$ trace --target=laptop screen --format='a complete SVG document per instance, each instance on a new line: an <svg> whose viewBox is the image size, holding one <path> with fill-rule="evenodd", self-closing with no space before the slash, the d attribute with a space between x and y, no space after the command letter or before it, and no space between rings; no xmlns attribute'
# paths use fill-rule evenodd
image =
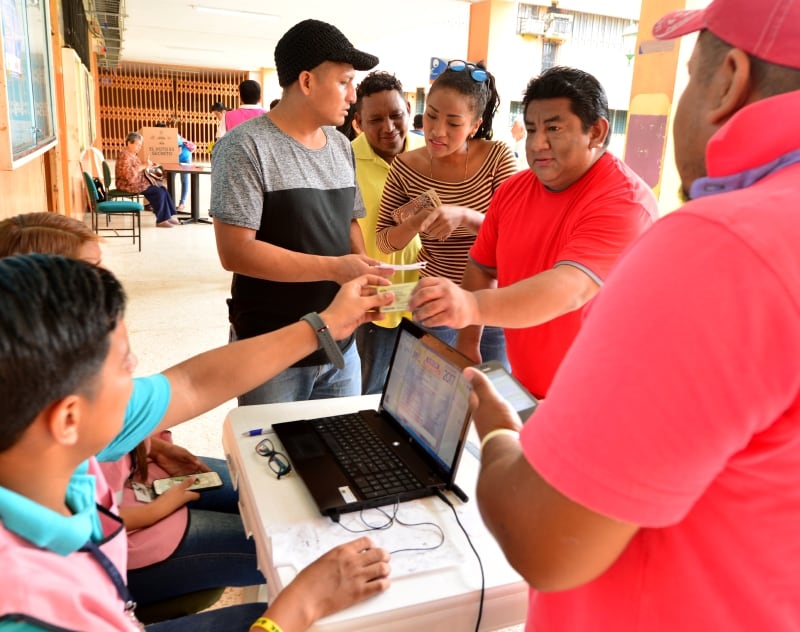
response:
<svg viewBox="0 0 800 632"><path fill-rule="evenodd" d="M431 335L420 330L421 337L415 336L408 325L399 327L399 336L383 396L381 405L435 460L447 472L451 471L457 461L457 454L464 427L468 420L470 387L462 375L462 369L470 364L468 360ZM442 354L448 352L448 357Z"/></svg>

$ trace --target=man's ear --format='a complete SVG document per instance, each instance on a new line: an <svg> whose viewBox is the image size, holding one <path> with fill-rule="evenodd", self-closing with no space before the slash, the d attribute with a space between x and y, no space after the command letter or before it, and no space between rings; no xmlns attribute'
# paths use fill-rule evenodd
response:
<svg viewBox="0 0 800 632"><path fill-rule="evenodd" d="M603 146L608 135L610 126L609 125L609 121L603 117L598 117L597 121L589 127L589 145L590 149L595 149Z"/></svg>
<svg viewBox="0 0 800 632"><path fill-rule="evenodd" d="M58 443L65 446L71 446L77 444L82 414L86 403L85 399L77 395L70 395L50 405L47 414L47 426L54 440Z"/></svg>
<svg viewBox="0 0 800 632"><path fill-rule="evenodd" d="M736 112L749 102L752 92L751 65L748 55L740 49L732 48L727 53L712 81L719 82L715 102L711 103L711 109L708 114L709 122L716 125L721 125L726 121Z"/></svg>
<svg viewBox="0 0 800 632"><path fill-rule="evenodd" d="M308 95L310 92L312 83L314 78L312 72L306 70L301 72L298 78L298 84L301 90L304 95Z"/></svg>

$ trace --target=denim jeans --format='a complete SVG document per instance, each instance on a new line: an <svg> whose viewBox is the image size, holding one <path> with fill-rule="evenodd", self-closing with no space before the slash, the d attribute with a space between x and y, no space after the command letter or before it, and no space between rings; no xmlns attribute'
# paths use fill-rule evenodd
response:
<svg viewBox="0 0 800 632"><path fill-rule="evenodd" d="M167 559L143 568L128 571L128 585L137 603L148 604L205 589L230 586L248 586L264 583L265 579L258 569L254 541L246 537L237 504L238 496L233 489L225 462L219 459L204 459L205 463L220 474L224 484L221 489L202 492L200 499L188 504L189 516L186 533L177 548Z"/></svg>
<svg viewBox="0 0 800 632"><path fill-rule="evenodd" d="M398 332L397 328L385 328L369 322L360 326L356 331L356 339L359 355L361 360L362 388L362 394L381 394L386 381L389 367Z"/></svg>
<svg viewBox="0 0 800 632"><path fill-rule="evenodd" d="M485 326L483 330L480 345L480 350L482 362L493 360L499 361L507 370L511 371L510 365L507 357L503 329L498 327ZM442 327L422 327L431 333L441 340L454 347L459 330L448 327L440 326Z"/></svg>
<svg viewBox="0 0 800 632"><path fill-rule="evenodd" d="M146 626L146 632L218 632L222 631L229 632L247 632L254 621L261 616L267 608L267 603L250 603L232 606L152 624Z"/></svg>
<svg viewBox="0 0 800 632"><path fill-rule="evenodd" d="M181 189L179 205L184 205L186 201L189 190L189 183L190 177L189 173L181 172L180 176L181 184Z"/></svg>
<svg viewBox="0 0 800 632"><path fill-rule="evenodd" d="M361 394L361 366L356 344L354 343L344 352L345 368L340 370L330 363L306 367L291 367L279 373L270 380L239 397L238 402L240 406L284 402L300 401L348 396L357 396ZM235 333L231 330L230 339L235 340Z"/></svg>

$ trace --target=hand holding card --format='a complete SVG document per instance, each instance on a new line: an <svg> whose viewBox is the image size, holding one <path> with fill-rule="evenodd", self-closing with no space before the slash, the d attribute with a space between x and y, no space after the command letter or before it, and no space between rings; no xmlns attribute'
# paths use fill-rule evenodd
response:
<svg viewBox="0 0 800 632"><path fill-rule="evenodd" d="M379 286L376 288L379 293L389 291L394 292L394 300L392 304L379 308L382 313L390 312L402 312L409 311L409 304L410 296L414 288L418 284L415 282L403 283L386 286Z"/></svg>
<svg viewBox="0 0 800 632"><path fill-rule="evenodd" d="M401 224L421 211L425 209L433 209L439 207L442 203L434 189L429 189L410 201L396 209L392 213L392 217L397 224Z"/></svg>

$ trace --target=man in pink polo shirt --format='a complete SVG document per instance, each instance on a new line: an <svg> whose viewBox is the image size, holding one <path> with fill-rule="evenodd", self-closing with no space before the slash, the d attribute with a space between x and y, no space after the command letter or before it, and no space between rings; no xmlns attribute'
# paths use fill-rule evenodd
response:
<svg viewBox="0 0 800 632"><path fill-rule="evenodd" d="M700 31L688 66L689 80L674 117L675 159L689 203L655 224L623 256L598 295L545 400L524 427L478 372L467 369L474 388L475 420L483 445L477 496L483 517L510 561L531 586L527 629L538 631L790 631L800 630L800 487L796 478L800 467L800 212L800 0L714 0L705 10L673 12L656 23L652 33L661 40Z"/></svg>
<svg viewBox="0 0 800 632"><path fill-rule="evenodd" d="M235 126L245 121L258 116L266 112L260 105L261 97L261 86L257 81L248 79L241 82L239 86L239 91L241 104L238 108L224 112L219 124L216 136L217 140L223 136Z"/></svg>

